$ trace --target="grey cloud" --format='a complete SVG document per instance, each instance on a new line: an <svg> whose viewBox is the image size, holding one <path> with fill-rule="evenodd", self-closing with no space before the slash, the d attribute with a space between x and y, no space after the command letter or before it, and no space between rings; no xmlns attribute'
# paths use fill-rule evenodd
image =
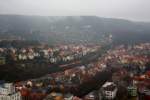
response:
<svg viewBox="0 0 150 100"><path fill-rule="evenodd" d="M0 14L14 14L33 15L60 16L71 16L88 15L92 15L106 17L122 18L127 19L142 21L150 21L150 15L149 10L150 8L149 3L150 5L150 0L0 0Z"/></svg>

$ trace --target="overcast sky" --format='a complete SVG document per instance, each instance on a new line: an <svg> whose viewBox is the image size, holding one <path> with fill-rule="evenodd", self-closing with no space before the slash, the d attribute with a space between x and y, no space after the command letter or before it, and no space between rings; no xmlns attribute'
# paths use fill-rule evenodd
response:
<svg viewBox="0 0 150 100"><path fill-rule="evenodd" d="M33 15L60 16L69 16L88 15L94 15L102 17L106 17L121 18L133 20L142 21L150 21L150 0L0 0L0 14L14 14Z"/></svg>

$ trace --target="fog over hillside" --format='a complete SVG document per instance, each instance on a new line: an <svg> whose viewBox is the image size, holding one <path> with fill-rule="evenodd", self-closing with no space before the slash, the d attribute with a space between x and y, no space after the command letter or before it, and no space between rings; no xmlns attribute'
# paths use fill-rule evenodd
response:
<svg viewBox="0 0 150 100"><path fill-rule="evenodd" d="M129 42L129 43L141 41L145 42L150 40L150 23L129 21L121 19L105 18L93 16L64 16L60 17L56 16L51 17L49 16L32 16L12 15L0 15L0 35L1 39L6 38L19 38L33 40L40 40L48 42L75 41L82 41L80 40L89 41L99 41L104 35L108 34L112 34L113 36L114 42L120 43L123 42Z"/></svg>

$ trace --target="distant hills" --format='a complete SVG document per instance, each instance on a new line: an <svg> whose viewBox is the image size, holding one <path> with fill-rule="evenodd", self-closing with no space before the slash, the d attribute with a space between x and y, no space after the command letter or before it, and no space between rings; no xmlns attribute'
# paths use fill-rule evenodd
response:
<svg viewBox="0 0 150 100"><path fill-rule="evenodd" d="M115 43L131 43L142 42L146 42L150 41L150 23L140 22L134 22L126 20L120 19L104 18L93 16L64 16L60 17L56 16L51 17L45 16L32 16L12 15L0 15L0 39L17 39L34 40L43 41L51 43L68 42L79 42L83 41L98 42L103 39L103 38L109 34L112 34L114 42Z"/></svg>

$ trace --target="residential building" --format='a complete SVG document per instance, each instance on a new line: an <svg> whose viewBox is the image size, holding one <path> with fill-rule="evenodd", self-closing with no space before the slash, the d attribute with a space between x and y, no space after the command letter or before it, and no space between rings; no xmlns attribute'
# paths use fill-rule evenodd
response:
<svg viewBox="0 0 150 100"><path fill-rule="evenodd" d="M116 84L115 84L112 82L107 82L102 86L101 90L102 92L102 96L106 99L107 99L111 100L115 98L118 90Z"/></svg>
<svg viewBox="0 0 150 100"><path fill-rule="evenodd" d="M0 100L21 100L21 96L20 92L15 91L15 88L12 83L3 83L5 84L1 84L0 87Z"/></svg>
<svg viewBox="0 0 150 100"><path fill-rule="evenodd" d="M128 95L132 97L137 96L137 87L135 86L131 86L127 87L128 91Z"/></svg>

